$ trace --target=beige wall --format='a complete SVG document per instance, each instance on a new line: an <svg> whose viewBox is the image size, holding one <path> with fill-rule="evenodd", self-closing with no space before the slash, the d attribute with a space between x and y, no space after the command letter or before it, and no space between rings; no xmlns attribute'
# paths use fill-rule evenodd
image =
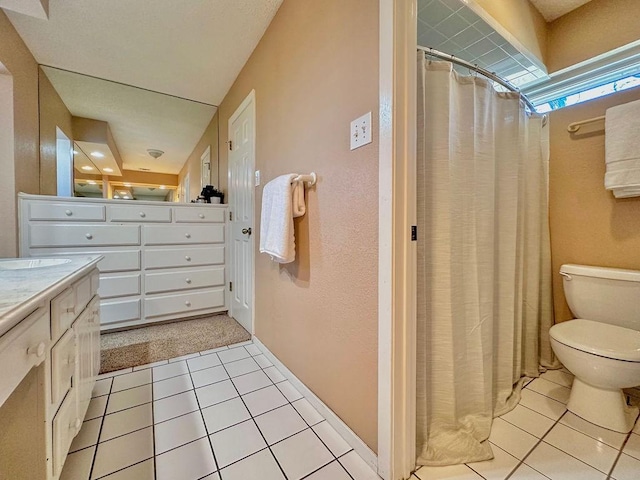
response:
<svg viewBox="0 0 640 480"><path fill-rule="evenodd" d="M28 193L39 193L38 117L38 67L35 60L3 11L0 10L0 62L12 75L13 82L14 146L14 157L0 159L1 173L9 178L4 178L0 195L0 219L4 232L0 249L0 256L7 257L17 256L17 207L16 192L21 191Z"/></svg>
<svg viewBox="0 0 640 480"><path fill-rule="evenodd" d="M189 172L190 188L189 198L194 199L198 197L202 191L201 180L201 158L207 147L210 147L211 153L211 176L209 183L219 188L218 151L218 112L216 112L199 141L185 163L178 176L178 182L181 183L185 175Z"/></svg>
<svg viewBox="0 0 640 480"><path fill-rule="evenodd" d="M594 0L549 24L548 31L548 46L547 65L550 73L557 71L640 39L640 23L638 19L640 12L640 3L636 0Z"/></svg>
<svg viewBox="0 0 640 480"><path fill-rule="evenodd" d="M39 68L40 79L39 83L40 127L40 193L46 195L57 195L57 138L56 127L60 128L67 137L73 142L72 115L43 71Z"/></svg>
<svg viewBox="0 0 640 480"><path fill-rule="evenodd" d="M255 189L256 233L260 225L261 197L264 184L279 175L292 172L318 172L318 186L308 191L307 214L295 223L297 257L294 263L280 267L263 254L256 253L255 329L257 337L299 378L335 412L375 451L377 447L377 328L378 208L378 14L377 3L369 0L285 0L273 21L220 107L220 144L228 140L228 119L253 88L256 93L256 168L261 170L263 185ZM353 151L349 150L349 126L351 121L368 111L372 111L374 139L372 144ZM227 150L220 149L221 179L227 170Z"/></svg>
<svg viewBox="0 0 640 480"><path fill-rule="evenodd" d="M582 128L579 135L570 135L566 129L568 123L604 115L606 108L640 99L640 88L630 90L555 111L550 115L550 142L551 148L550 171L550 220L552 251L555 313L557 322L572 318L564 297L559 269L562 264L568 263L640 269L640 198L615 199L612 193L604 189L604 175L605 171L604 150L605 139L603 122Z"/></svg>
<svg viewBox="0 0 640 480"><path fill-rule="evenodd" d="M545 64L547 52L547 25L541 14L526 0L469 0L469 5L475 10L476 5L505 29L518 43Z"/></svg>

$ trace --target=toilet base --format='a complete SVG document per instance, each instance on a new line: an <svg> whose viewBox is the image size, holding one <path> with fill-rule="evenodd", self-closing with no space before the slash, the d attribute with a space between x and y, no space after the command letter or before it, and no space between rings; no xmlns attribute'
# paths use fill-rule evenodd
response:
<svg viewBox="0 0 640 480"><path fill-rule="evenodd" d="M582 418L592 423L607 429L622 433L627 433L631 431L635 423L639 411L638 407L630 407L626 403L624 394L621 389L604 389L592 386L575 377L573 383L567 409Z"/></svg>

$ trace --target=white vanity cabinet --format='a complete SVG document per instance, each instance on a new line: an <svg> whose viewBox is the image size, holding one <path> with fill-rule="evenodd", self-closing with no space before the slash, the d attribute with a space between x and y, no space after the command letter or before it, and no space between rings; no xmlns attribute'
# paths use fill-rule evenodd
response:
<svg viewBox="0 0 640 480"><path fill-rule="evenodd" d="M9 425L2 435L7 437L24 435L27 430L34 440L30 445L32 456L24 456L35 464L29 467L17 463L16 457L2 450L5 446L0 440L0 478L39 480L58 480L72 441L79 432L91 398L92 390L100 368L100 302L97 293L99 286L98 257L80 256L69 260L58 268L23 270L3 270L0 260L0 284L9 288L0 288L3 309L0 313L0 408L0 424ZM20 391L20 384L30 373L32 367L37 367L37 387L33 394L38 420L35 424L20 424L33 420L21 418L13 410L17 402L30 403L28 398L13 399L14 391ZM32 473L25 477L24 471L39 472L36 476Z"/></svg>
<svg viewBox="0 0 640 480"><path fill-rule="evenodd" d="M64 198L20 194L19 199L21 256L62 256L72 253L100 254L104 257L100 264L101 329L108 330L219 312L228 310L226 302L226 273L225 264L227 207L223 205L184 204L77 198Z"/></svg>

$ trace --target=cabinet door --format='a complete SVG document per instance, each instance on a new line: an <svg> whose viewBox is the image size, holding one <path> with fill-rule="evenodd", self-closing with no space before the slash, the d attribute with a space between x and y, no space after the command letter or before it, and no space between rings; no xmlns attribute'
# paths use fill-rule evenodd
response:
<svg viewBox="0 0 640 480"><path fill-rule="evenodd" d="M100 371L101 358L100 327L100 300L98 297L94 297L88 308L91 309L91 339L92 375L95 379L98 375ZM92 386L91 391L93 388L93 381Z"/></svg>
<svg viewBox="0 0 640 480"><path fill-rule="evenodd" d="M95 378L93 374L94 367L94 363L92 355L93 351L92 312L88 307L75 322L73 328L76 338L76 363L74 379L74 388L77 398L78 417L83 419L88 407Z"/></svg>

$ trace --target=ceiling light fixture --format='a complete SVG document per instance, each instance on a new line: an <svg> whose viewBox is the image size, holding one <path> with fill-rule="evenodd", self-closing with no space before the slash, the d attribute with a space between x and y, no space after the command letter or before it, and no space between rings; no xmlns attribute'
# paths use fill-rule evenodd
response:
<svg viewBox="0 0 640 480"><path fill-rule="evenodd" d="M105 172L112 173L114 170L112 168L106 167L107 168L103 168L104 173Z"/></svg>
<svg viewBox="0 0 640 480"><path fill-rule="evenodd" d="M131 183L124 183L124 186L127 187L131 187Z"/></svg>
<svg viewBox="0 0 640 480"><path fill-rule="evenodd" d="M131 198L127 195L123 196L123 199L127 199Z"/></svg>
<svg viewBox="0 0 640 480"><path fill-rule="evenodd" d="M97 184L96 183L96 181L90 180L88 180L87 183L93 185Z"/></svg>
<svg viewBox="0 0 640 480"><path fill-rule="evenodd" d="M80 167L82 168L82 170L88 171L93 170L93 167L85 165L85 166Z"/></svg>
<svg viewBox="0 0 640 480"><path fill-rule="evenodd" d="M103 153L96 151L93 152L92 151L90 155L96 158L103 158L106 156Z"/></svg>
<svg viewBox="0 0 640 480"><path fill-rule="evenodd" d="M120 198L119 195L114 195L113 198L115 199L119 199Z"/></svg>
<svg viewBox="0 0 640 480"><path fill-rule="evenodd" d="M148 154L155 159L156 159L163 155L165 152L161 150L157 149L147 149Z"/></svg>
<svg viewBox="0 0 640 480"><path fill-rule="evenodd" d="M163 185L162 184L159 188L163 190L167 188Z"/></svg>

